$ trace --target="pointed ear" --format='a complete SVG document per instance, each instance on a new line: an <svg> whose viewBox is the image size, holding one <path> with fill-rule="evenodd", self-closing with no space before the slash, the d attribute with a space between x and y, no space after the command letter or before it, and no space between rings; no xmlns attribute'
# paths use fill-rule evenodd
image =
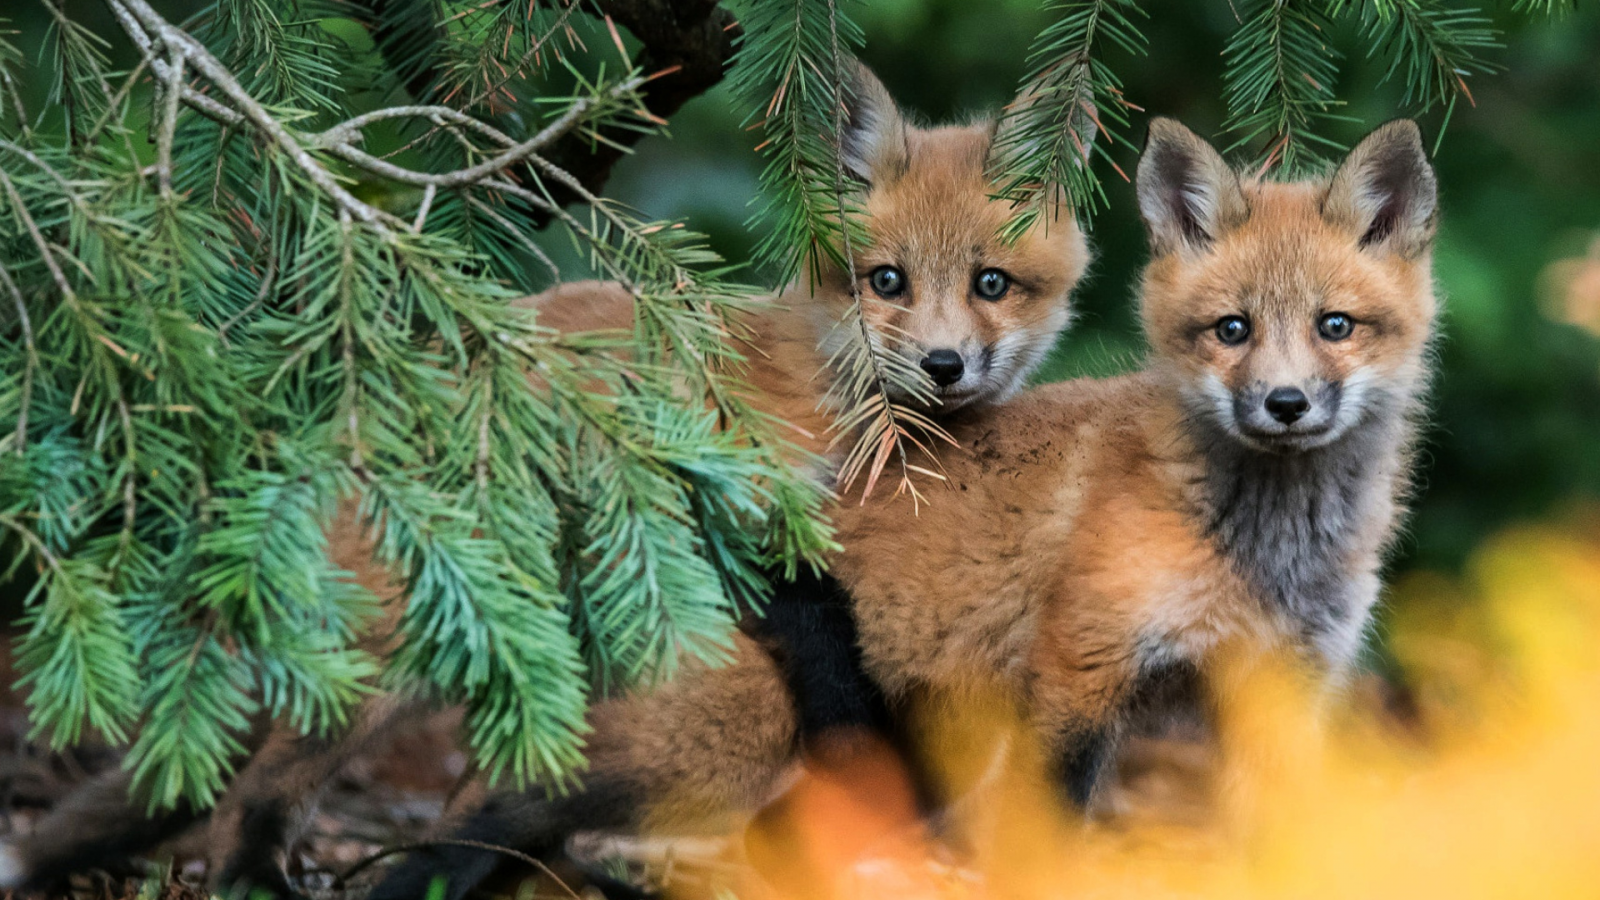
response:
<svg viewBox="0 0 1600 900"><path fill-rule="evenodd" d="M892 179L905 171L908 158L905 120L885 87L867 67L858 62L852 62L844 89L846 119L839 141L841 159L849 174L868 184Z"/></svg>
<svg viewBox="0 0 1600 900"><path fill-rule="evenodd" d="M1333 176L1323 203L1324 218L1358 236L1359 246L1386 249L1409 258L1430 247L1435 231L1437 208L1437 180L1423 148L1419 127L1411 120L1395 120L1375 130L1351 151Z"/></svg>
<svg viewBox="0 0 1600 900"><path fill-rule="evenodd" d="M1182 250L1201 250L1246 219L1250 213L1236 174L1211 145L1174 119L1158 118L1151 120L1146 145L1137 168L1136 189L1140 211L1147 228L1153 254L1161 255Z"/></svg>

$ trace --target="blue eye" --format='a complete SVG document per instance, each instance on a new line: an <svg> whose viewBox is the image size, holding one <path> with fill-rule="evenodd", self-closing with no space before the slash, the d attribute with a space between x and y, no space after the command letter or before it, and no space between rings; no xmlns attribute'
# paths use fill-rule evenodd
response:
<svg viewBox="0 0 1600 900"><path fill-rule="evenodd" d="M998 300L1007 293L1010 283L1009 277L1000 270L991 268L979 272L974 281L974 290L981 298L992 301Z"/></svg>
<svg viewBox="0 0 1600 900"><path fill-rule="evenodd" d="M874 291L882 298L889 299L903 294L906 288L906 279L904 273L898 268L891 266L881 266L869 273L869 283Z"/></svg>
<svg viewBox="0 0 1600 900"><path fill-rule="evenodd" d="M1339 341L1349 337L1353 330L1354 323L1349 315L1342 313L1330 313L1321 317L1318 323L1319 334L1325 339L1331 341Z"/></svg>
<svg viewBox="0 0 1600 900"><path fill-rule="evenodd" d="M1238 316L1228 316L1219 320L1215 326L1215 333L1221 342L1228 345L1237 345L1248 339L1251 330L1248 322L1245 318Z"/></svg>

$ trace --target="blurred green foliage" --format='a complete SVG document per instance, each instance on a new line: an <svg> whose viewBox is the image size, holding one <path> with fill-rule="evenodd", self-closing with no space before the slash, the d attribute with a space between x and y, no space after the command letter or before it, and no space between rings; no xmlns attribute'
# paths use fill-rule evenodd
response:
<svg viewBox="0 0 1600 900"><path fill-rule="evenodd" d="M1436 269L1445 302L1432 421L1421 452L1414 516L1396 554L1395 567L1459 567L1473 547L1511 520L1565 516L1585 499L1600 497L1600 339L1549 317L1540 275L1552 261L1582 254L1600 224L1600 11L1586 5L1564 17L1527 19L1506 5L1491 10L1507 46L1485 54L1506 71L1471 79L1476 105L1457 107L1435 155L1444 203ZM862 55L909 111L930 122L994 111L1010 100L1025 69L1025 48L1052 15L1035 0L874 0L858 13L868 39ZM755 239L745 228L758 174L754 132L740 131L741 111L724 87L689 104L672 123L673 140L652 140L619 168L609 192L653 216L686 215L732 259L748 259ZM1111 52L1107 61L1126 82L1127 99L1152 114L1171 115L1222 142L1222 49L1237 24L1227 0L1145 2L1150 54L1136 58ZM1111 207L1090 223L1098 260L1078 298L1079 319L1045 368L1042 380L1115 373L1136 366L1142 352L1132 305L1134 280L1146 254L1131 187L1105 160L1099 160ZM1329 37L1346 55L1336 94L1350 101L1332 136L1348 146L1377 124L1404 114L1401 85L1383 80L1385 66L1368 58L1356 28ZM1136 148L1117 147L1111 157L1128 174L1137 160ZM1438 132L1444 116L1436 112L1421 119L1430 138ZM1146 113L1134 112L1132 133L1138 140Z"/></svg>

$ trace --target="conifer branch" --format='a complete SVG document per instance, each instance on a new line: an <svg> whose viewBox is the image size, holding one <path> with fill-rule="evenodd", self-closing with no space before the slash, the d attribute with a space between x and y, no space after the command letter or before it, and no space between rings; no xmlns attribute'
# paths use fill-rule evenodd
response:
<svg viewBox="0 0 1600 900"><path fill-rule="evenodd" d="M355 197L312 157L287 129L244 89L230 72L201 44L185 32L168 22L143 0L108 0L124 29L146 54L153 54L157 43L175 57L186 58L234 104L235 111L278 146L308 178L348 213L365 224L383 230L405 227L405 223ZM163 80L170 80L170 70L165 74L152 55L151 66Z"/></svg>
<svg viewBox="0 0 1600 900"><path fill-rule="evenodd" d="M1262 171L1281 165L1292 172L1321 158L1316 148L1338 147L1318 132L1320 123L1336 118L1334 110L1339 104L1334 95L1340 54L1328 40L1332 22L1319 4L1294 0L1257 0L1239 11L1243 21L1225 48L1224 100L1230 112L1225 127L1239 136L1230 150L1265 139L1261 155Z"/></svg>
<svg viewBox="0 0 1600 900"><path fill-rule="evenodd" d="M1391 60L1384 77L1386 81L1404 71L1405 96L1401 102L1425 112L1440 106L1446 109L1446 123L1459 97L1473 100L1466 80L1475 75L1490 75L1500 67L1479 58L1478 54L1501 46L1498 31L1478 9L1453 9L1436 0L1332 0L1336 13L1359 5L1370 56L1385 55ZM1554 12L1553 4L1545 11Z"/></svg>
<svg viewBox="0 0 1600 900"><path fill-rule="evenodd" d="M519 143L490 126L451 111L446 115L436 107L408 108L404 113L393 110L379 110L350 120L311 139L311 143L371 172L402 183L439 188L453 188L481 182L490 176L535 157L538 153L595 116L596 110L633 95L647 79L635 76L607 89L597 97L577 100L559 117L531 138ZM371 122L413 113L417 109L427 110L426 115L436 115L453 122L470 122L472 127L500 142L506 148L495 156L473 166L446 173L426 173L409 170L369 155L353 146L360 140L360 127ZM562 184L581 186L576 178L567 177Z"/></svg>
<svg viewBox="0 0 1600 900"><path fill-rule="evenodd" d="M867 474L860 502L864 503L891 459L897 462L900 474L896 493L907 491L919 508L922 497L911 478L914 467L909 461L906 446L909 442L925 451L929 450L906 427L912 420L933 435L954 444L954 440L930 420L915 417L892 398L889 385L909 381L906 372L895 373L899 379L893 379L884 352L865 315L865 299L857 272L849 218L852 212L845 198L847 179L840 149L836 146L831 154L833 199L838 221L841 262L851 290L851 306L840 326L849 329L863 353L859 356L872 376L855 382L867 390L847 391L830 390L830 400L844 407L835 442L852 438L856 442L839 468L840 491L848 493L858 475ZM831 77L835 86L846 84L845 62L839 40L837 0L827 0ZM844 134L846 111L842 90L834 98L832 126L834 135ZM851 353L848 343L828 365L863 367ZM929 400L923 380L910 382L923 390L919 397ZM875 415L861 415L859 423L851 421L857 411L875 411Z"/></svg>
<svg viewBox="0 0 1600 900"><path fill-rule="evenodd" d="M1103 189L1089 163L1095 148L1128 142L1119 130L1128 126L1127 111L1136 108L1124 98L1120 79L1102 58L1109 47L1134 55L1144 55L1147 43L1134 18L1144 14L1133 0L1054 0L1047 7L1060 15L1034 39L1028 55L1029 69L1018 101L1006 111L997 127L998 195L1013 202L1020 211L1007 226L1008 235L1020 235L1039 220L1048 192L1059 188L1068 207L1087 216L1105 202Z"/></svg>
<svg viewBox="0 0 1600 900"><path fill-rule="evenodd" d="M20 399L17 414L17 423L14 435L15 452L20 455L26 452L28 418L32 397L34 376L39 367L39 360L31 318L24 297L4 265L0 265L0 284L13 301L23 335L26 358Z"/></svg>

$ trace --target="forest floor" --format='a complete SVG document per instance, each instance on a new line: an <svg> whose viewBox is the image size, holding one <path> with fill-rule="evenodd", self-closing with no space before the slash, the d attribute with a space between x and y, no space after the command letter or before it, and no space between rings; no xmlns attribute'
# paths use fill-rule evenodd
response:
<svg viewBox="0 0 1600 900"><path fill-rule="evenodd" d="M289 861L290 874L307 894L319 900L358 899L392 858L366 866L387 849L423 840L429 824L438 817L468 761L456 742L459 713L443 711L424 715L402 727L387 745L355 759L331 786ZM1212 752L1203 741L1137 739L1124 748L1113 787L1099 797L1097 819L1129 833L1148 832L1150 826L1199 834L1210 810ZM51 753L29 740L26 712L20 698L0 688L0 838L25 835L39 818L84 782L119 765L118 753L103 745L87 744L69 752ZM742 899L767 893L747 880L741 840L624 841L592 834L580 838L571 849L605 871L656 887L669 886L675 896L713 896L721 888L736 887ZM92 872L74 878L69 892L52 900L205 900L204 828L199 826L163 847L143 878ZM934 896L905 883L905 865L886 865L868 849L849 876L860 897ZM506 894L524 900L585 900L599 895L542 875L537 882L507 881ZM919 859L914 879L950 884L970 875L932 856ZM12 684L7 649L0 649L0 679ZM1368 701L1388 706L1380 685ZM359 875L345 883L343 876L359 867Z"/></svg>

